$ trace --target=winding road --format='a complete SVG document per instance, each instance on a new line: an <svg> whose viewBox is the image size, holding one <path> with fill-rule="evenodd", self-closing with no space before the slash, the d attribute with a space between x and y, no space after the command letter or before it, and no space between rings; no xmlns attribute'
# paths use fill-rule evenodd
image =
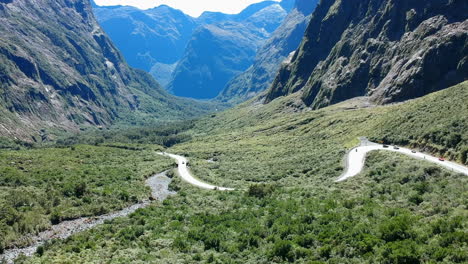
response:
<svg viewBox="0 0 468 264"><path fill-rule="evenodd" d="M390 146L384 147L384 145L371 142L364 138L360 138L361 142L361 145L351 150L345 157L346 161L345 172L334 182L342 182L361 173L364 167L367 154L372 151L382 150L400 153L414 158L431 162L446 168L452 171L468 175L468 168L462 165L453 162L442 160L436 157L409 149L401 147ZM231 191L236 189L217 186L205 183L192 176L187 166L188 160L183 156L162 152L158 152L159 155L167 156L175 160L178 165L178 171L182 179L190 184L201 188L210 190Z"/></svg>
<svg viewBox="0 0 468 264"><path fill-rule="evenodd" d="M2 254L0 254L0 261L4 260L8 263L12 263L15 258L22 254L30 256L36 252L36 249L47 241L53 239L65 239L76 233L92 228L103 223L107 220L129 215L138 209L148 207L151 203L148 199L120 211L101 216L84 218L63 222L37 235L29 237L32 242L30 246L25 248L14 248L8 249ZM362 172L367 154L372 151L383 150L400 153L414 158L431 162L456 172L468 175L468 167L448 161L440 160L439 158L405 148L390 146L386 147L369 141L365 138L360 138L361 145L351 150L346 157L346 165L345 172L335 182L341 182L357 175ZM161 152L157 154L169 157L177 161L178 167L178 172L182 179L190 184L204 189L224 191L234 191L235 189L212 185L201 181L192 176L187 166L188 161L185 157L178 155ZM167 190L170 180L165 176L164 172L148 179L146 183L152 189L152 197L156 200L162 201L174 193Z"/></svg>
<svg viewBox="0 0 468 264"><path fill-rule="evenodd" d="M210 190L229 191L233 191L236 189L217 186L205 183L197 179L193 176L191 174L187 166L187 160L185 157L173 154L165 153L158 152L159 155L167 156L177 161L178 167L178 172L182 179L190 184L201 188Z"/></svg>
<svg viewBox="0 0 468 264"><path fill-rule="evenodd" d="M468 168L464 166L448 161L442 161L435 157L422 153L411 150L406 148L389 146L386 148L382 145L371 142L364 138L360 138L361 140L361 146L357 147L353 149L347 154L346 161L346 166L345 171L335 182L341 182L346 180L359 174L363 170L366 157L367 153L372 151L383 150L395 152L403 154L417 159L424 160L431 162L446 168L452 171L468 175Z"/></svg>

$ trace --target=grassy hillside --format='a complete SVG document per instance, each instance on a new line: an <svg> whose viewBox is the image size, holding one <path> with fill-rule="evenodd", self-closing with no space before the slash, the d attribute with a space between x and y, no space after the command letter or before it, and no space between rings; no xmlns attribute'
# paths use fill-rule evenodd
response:
<svg viewBox="0 0 468 264"><path fill-rule="evenodd" d="M370 155L365 171L361 175L339 184L333 182L342 172L342 159L346 151L357 143L357 136L367 136L372 139L415 145L460 161L466 157L468 113L464 100L468 94L467 82L453 88L402 104L363 108L367 104L364 99L350 101L317 111L309 111L294 103L296 98L283 98L268 105L248 104L197 122L191 130L184 132L193 139L174 146L167 151L188 155L191 162L191 169L197 177L210 182L241 189L230 193L202 191L177 180L172 186L180 194L167 200L162 205L140 210L128 218L118 219L85 233L46 245L44 253L26 261L30 263L58 262L119 263L137 262L144 263L366 263L462 263L468 261L467 180L466 176L452 173L429 163L406 158L398 154L377 152Z"/></svg>
<svg viewBox="0 0 468 264"><path fill-rule="evenodd" d="M367 104L361 100L354 100L316 111L305 111L291 106L292 101L289 97L264 105L242 106L197 123L192 141L174 147L171 151L184 154L191 158L194 173L203 179L216 183L238 187L247 185L252 182L273 181L279 184L314 184L318 181L331 182L342 173L342 158L346 151L358 143L357 137L366 136L375 141L383 141L416 147L466 164L468 141L468 107L465 101L468 95L468 82L453 88L402 104L365 108L357 108ZM205 161L214 158L218 162L212 163Z"/></svg>

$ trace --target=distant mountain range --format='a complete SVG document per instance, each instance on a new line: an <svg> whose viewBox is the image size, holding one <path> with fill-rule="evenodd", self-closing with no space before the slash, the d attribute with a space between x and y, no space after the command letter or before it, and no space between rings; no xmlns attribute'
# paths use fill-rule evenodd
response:
<svg viewBox="0 0 468 264"><path fill-rule="evenodd" d="M100 7L96 6L93 9L96 17L105 31L123 54L130 65L137 68L150 72L176 63L182 56L194 30L198 25L196 20L178 10L166 6L162 6L147 10L141 10L133 7L121 6ZM169 77L155 73L152 75L161 79L166 84L170 78L171 71L168 72Z"/></svg>
<svg viewBox="0 0 468 264"><path fill-rule="evenodd" d="M152 114L147 118L163 120L192 117L204 111L204 104L177 98L167 93L149 74L129 67L95 19L89 2L85 0L52 0L48 1L14 0L15 1L0 1L0 135L17 137L25 139L41 140L38 134L44 136L45 130L77 130L83 126L107 126L124 117L137 123L137 115Z"/></svg>
<svg viewBox="0 0 468 264"><path fill-rule="evenodd" d="M415 1L399 0L370 0L350 1L322 0L313 15L300 47L289 62L283 65L265 99L269 102L280 96L299 92L305 104L314 108L319 108L358 96L371 96L374 102L381 103L397 102L422 96L432 92L446 88L468 79L468 2L461 0Z"/></svg>
<svg viewBox="0 0 468 264"><path fill-rule="evenodd" d="M382 104L402 101L422 96L468 80L468 2L459 0L415 1L391 0L364 0L356 2L333 0L312 1L304 0L276 2L268 1L253 5L236 15L207 12L198 18L193 18L166 6L144 11L127 7L94 7L94 11L100 18L101 22L120 44L130 43L128 47L120 48L127 53L125 59L96 21L89 0L51 0L46 3L29 0L0 1L0 126L0 134L31 140L41 140L47 131L78 130L86 126L109 126L123 120L131 125L167 120L193 118L216 108L215 104L174 97L166 92L147 72L162 79L175 94L197 98L214 98L235 104L258 95L255 100L268 103L279 97L296 93L306 106L316 109L359 96L369 96L374 103ZM126 60L142 66L146 71L133 69L127 65Z"/></svg>
<svg viewBox="0 0 468 264"><path fill-rule="evenodd" d="M119 6L111 7L94 7L95 14L104 29L122 52L130 65L149 72L171 91L176 95L197 98L212 98L218 95L230 79L246 70L254 61L258 50L282 22L294 6L294 0L283 0L282 2L266 1L251 5L239 14L231 15L214 12L205 12L198 18L193 18L167 6L162 6L147 10L140 10L135 8Z"/></svg>
<svg viewBox="0 0 468 264"><path fill-rule="evenodd" d="M231 80L220 94L217 99L230 102L242 102L255 96L267 89L272 83L281 64L291 53L297 49L304 35L305 30L310 20L312 12L313 12L319 0L296 0L293 10L288 15L280 26L274 32L263 47L258 51L253 65L244 72Z"/></svg>

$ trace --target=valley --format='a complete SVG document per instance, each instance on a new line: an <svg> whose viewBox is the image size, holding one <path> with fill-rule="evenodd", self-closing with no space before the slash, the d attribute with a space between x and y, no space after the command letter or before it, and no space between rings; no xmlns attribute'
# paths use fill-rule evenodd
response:
<svg viewBox="0 0 468 264"><path fill-rule="evenodd" d="M457 123L467 125L463 95L468 91L465 84L403 104L365 108L349 108L350 102L316 111L305 110L290 112L296 108L289 105L295 98L291 96L266 107L250 104L197 121L192 128L181 133L191 134L191 140L173 146L164 151L171 153L183 153L189 158L191 171L203 181L217 185L235 187L236 191L228 192L205 191L174 177L171 188L179 193L164 202L162 206L153 206L140 210L126 218L120 218L74 236L64 241L54 241L46 245L44 255L27 259L27 263L51 262L94 261L119 254L120 261L157 259L162 258L169 263L216 259L222 262L234 259L259 262L281 261L308 259L326 260L334 253L334 259L348 258L345 248L352 247L372 254L355 253L358 261L399 258L411 259L413 252L400 251L410 246L427 257L460 261L464 258L459 249L463 240L452 240L449 245L439 239L464 229L462 220L464 210L454 205L462 206L465 194L466 175L453 173L438 166L390 153L370 153L362 174L338 184L334 182L343 171L342 157L358 143L356 136L366 134L370 139L387 139L389 144L408 138L407 145L439 155L445 140L424 141L428 132L435 134L442 132L447 126L440 126L438 130L429 130L429 124L424 120L436 118L441 123ZM327 247L325 232L338 231L324 224L325 219L333 219L329 224L343 226L332 249ZM411 127L398 131L389 129L395 125L390 117L414 115ZM344 229L349 224L359 227L366 218L361 218L370 210L374 222L366 229L352 231L347 239ZM460 115L448 116L440 113L439 109L449 99L451 108L463 110ZM461 163L466 152L456 148L445 154ZM358 245L358 240L352 240L360 232L369 235L371 245ZM430 232L443 232L438 236L433 236L430 245L422 244L421 236ZM401 234L394 236L384 225L403 224ZM305 225L311 228L313 236L302 234L298 228ZM134 254L124 250L135 242L141 245ZM437 226L448 224L453 227L442 231L432 231ZM277 232L286 225L294 229L285 229L287 236L279 236ZM153 152L152 156L172 162L172 158L166 158ZM264 228L253 224L258 221L266 221ZM444 253L433 250L432 246L444 248ZM422 115L415 114L422 105L431 107L420 110ZM388 128L396 140L389 139ZM307 210L311 210L311 221L307 216ZM318 251L307 251L312 245ZM287 118L282 115L285 111L291 115ZM210 207L208 215L202 208ZM147 248L146 243L159 246ZM238 255L241 247L246 254ZM350 213L352 218L340 218ZM405 225L410 217L413 224ZM441 192L442 185L449 189ZM281 247L288 249L283 255ZM373 126L382 126L377 131ZM276 214L270 215L274 207ZM390 219L382 222L381 217ZM108 251L112 246L116 251Z"/></svg>
<svg viewBox="0 0 468 264"><path fill-rule="evenodd" d="M98 5L90 0L0 0L0 223L0 263L28 264L59 263L221 263L232 264L309 263L468 263L468 3L460 0L409 1L399 0L306 0L224 2L225 14L201 1L195 4L206 9L198 18L186 14L194 4L188 1L180 11L164 0L160 6L138 9L128 0L115 1L123 6ZM231 13L227 3L243 7L241 12Z"/></svg>

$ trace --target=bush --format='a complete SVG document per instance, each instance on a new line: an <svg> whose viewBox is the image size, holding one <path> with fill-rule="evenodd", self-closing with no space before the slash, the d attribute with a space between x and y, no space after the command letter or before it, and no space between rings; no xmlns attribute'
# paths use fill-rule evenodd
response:
<svg viewBox="0 0 468 264"><path fill-rule="evenodd" d="M409 240L405 240L401 241L389 243L384 247L383 254L384 259L383 263L402 264L418 264L422 262L419 259L420 254L416 242Z"/></svg>
<svg viewBox="0 0 468 264"><path fill-rule="evenodd" d="M53 225L59 224L62 220L62 216L60 212L56 211L54 211L50 216L50 220Z"/></svg>
<svg viewBox="0 0 468 264"><path fill-rule="evenodd" d="M460 153L460 159L461 163L468 165L468 147L464 147Z"/></svg>
<svg viewBox="0 0 468 264"><path fill-rule="evenodd" d="M278 257L283 260L286 260L292 262L294 259L294 255L292 243L288 241L280 240L275 242L271 251L270 252L270 258L274 259L272 258Z"/></svg>
<svg viewBox="0 0 468 264"><path fill-rule="evenodd" d="M43 246L39 246L38 248L37 246L36 253L38 256L42 256L43 255L45 250Z"/></svg>
<svg viewBox="0 0 468 264"><path fill-rule="evenodd" d="M206 238L203 239L205 250L208 250L213 249L217 251L221 250L220 249L221 241L221 239L218 234L208 234Z"/></svg>
<svg viewBox="0 0 468 264"><path fill-rule="evenodd" d="M248 196L260 198L260 199L265 198L265 197L270 195L274 191L274 187L272 185L268 184L257 184L255 185L251 185L248 190Z"/></svg>
<svg viewBox="0 0 468 264"><path fill-rule="evenodd" d="M178 237L174 239L173 243L173 247L183 252L187 250L188 248L187 242L181 237Z"/></svg>
<svg viewBox="0 0 468 264"><path fill-rule="evenodd" d="M87 186L86 183L82 182L78 184L77 184L74 189L75 196L79 198L83 197L87 190Z"/></svg>
<svg viewBox="0 0 468 264"><path fill-rule="evenodd" d="M381 238L386 241L389 242L406 239L410 237L410 225L413 221L410 216L404 215L399 215L386 220L385 220L380 224L379 229L381 233Z"/></svg>

